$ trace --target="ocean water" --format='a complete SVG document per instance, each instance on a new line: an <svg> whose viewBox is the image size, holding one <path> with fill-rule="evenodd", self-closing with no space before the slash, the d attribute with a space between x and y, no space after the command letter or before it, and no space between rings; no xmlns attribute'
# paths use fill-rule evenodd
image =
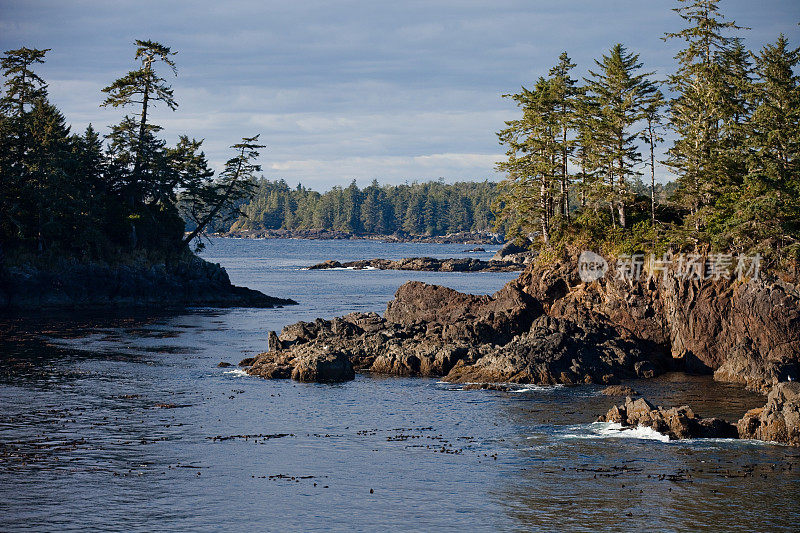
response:
<svg viewBox="0 0 800 533"><path fill-rule="evenodd" d="M492 293L516 275L507 273L431 273L380 271L308 271L303 268L320 261L419 256L489 258L496 249L464 254L465 245L393 244L364 241L246 240L214 239L202 255L226 267L233 282L299 301L299 305L276 309L194 309L178 314L98 314L0 318L0 530L257 531L493 530L514 531L796 531L800 518L800 449L763 443L727 440L669 442L654 432L593 422L619 399L602 396L599 387L521 387L511 392L466 390L430 379L360 375L351 383L325 385L263 380L217 363L234 363L267 348L267 333L294 322L358 311L382 311L398 286L410 279L442 284L470 293ZM764 405L763 397L700 376L670 375L627 383L658 405L690 405L700 414L736 420L749 408Z"/></svg>

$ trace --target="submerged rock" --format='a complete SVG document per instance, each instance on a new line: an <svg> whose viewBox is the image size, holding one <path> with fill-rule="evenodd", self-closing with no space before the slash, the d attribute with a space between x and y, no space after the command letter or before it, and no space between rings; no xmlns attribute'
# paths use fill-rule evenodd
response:
<svg viewBox="0 0 800 533"><path fill-rule="evenodd" d="M689 406L674 407L669 409L654 406L644 398L634 399L627 397L624 404L612 407L606 414L597 419L601 422L614 422L626 426L635 427L639 426L648 427L673 439L702 438L738 438L739 434L735 425L718 418L703 418L694 413Z"/></svg>
<svg viewBox="0 0 800 533"><path fill-rule="evenodd" d="M750 410L737 423L738 431L741 438L754 439L800 446L800 382L782 382L773 387L768 396L766 406Z"/></svg>
<svg viewBox="0 0 800 533"><path fill-rule="evenodd" d="M608 396L637 396L640 394L630 387L621 385L612 385L607 387L601 391L601 394Z"/></svg>

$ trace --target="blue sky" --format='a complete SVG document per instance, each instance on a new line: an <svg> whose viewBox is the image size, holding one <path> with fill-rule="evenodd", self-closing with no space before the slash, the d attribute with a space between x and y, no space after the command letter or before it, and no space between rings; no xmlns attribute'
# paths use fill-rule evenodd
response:
<svg viewBox="0 0 800 533"><path fill-rule="evenodd" d="M164 127L163 136L172 144L183 133L202 139L210 162L218 169L231 154L226 147L243 137L260 133L265 148L260 159L265 176L322 190L356 180L363 185L375 178L384 184L429 179L499 179L492 166L504 153L494 134L518 114L514 104L500 97L547 73L561 51L567 50L581 74L616 42L622 42L661 78L673 69L678 42L663 43L662 34L682 28L672 0L570 1L346 1L163 1L0 0L0 47L5 50L23 46L53 49L39 72L49 83L50 96L77 131L91 123L103 133L121 118L123 110L99 108L101 88L133 68L134 38L158 40L177 51L178 78L170 78L180 107L174 112L158 108L153 118ZM749 47L757 49L783 32L799 47L800 2L793 0L730 0L721 2L725 16L753 29L741 33ZM668 176L665 168L657 169L662 179Z"/></svg>

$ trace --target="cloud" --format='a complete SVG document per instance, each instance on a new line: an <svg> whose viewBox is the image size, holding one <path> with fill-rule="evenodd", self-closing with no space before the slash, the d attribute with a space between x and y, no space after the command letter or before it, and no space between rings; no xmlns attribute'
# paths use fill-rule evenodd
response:
<svg viewBox="0 0 800 533"><path fill-rule="evenodd" d="M4 51L21 45L53 49L39 72L50 82L50 95L78 131L91 122L101 131L132 110L100 109L101 88L134 67L132 41L138 37L159 40L177 50L178 78L169 78L180 106L176 112L157 107L150 116L164 127L163 136L172 143L180 133L203 139L206 153L218 169L231 155L228 147L242 137L260 133L266 147L260 160L271 176L317 184L323 188L357 179L419 180L431 178L481 178L494 176L494 156L502 152L494 133L519 111L499 95L519 88L546 73L561 51L568 49L580 78L595 59L619 40L640 55L646 67L662 76L675 67L672 58L680 43L662 43L663 32L680 28L680 20L664 0L623 0L612 2L521 0L414 0L396 2L305 0L301 2L229 0L98 2L87 0L0 0L0 45ZM723 7L729 18L755 29L745 34L748 45L756 49L782 32L795 37L800 8L795 0L729 0Z"/></svg>

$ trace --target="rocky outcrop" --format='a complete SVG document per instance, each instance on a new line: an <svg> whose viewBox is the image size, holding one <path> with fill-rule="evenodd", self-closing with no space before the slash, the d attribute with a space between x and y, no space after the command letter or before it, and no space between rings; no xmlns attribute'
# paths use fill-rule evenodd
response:
<svg viewBox="0 0 800 533"><path fill-rule="evenodd" d="M456 258L440 259L428 257L418 257L416 258L405 258L397 261L382 259L361 260L342 263L334 260L330 260L308 267L309 270L319 270L345 268L358 270L369 269L451 272L509 272L520 271L524 268L523 264L512 261L487 261L471 258Z"/></svg>
<svg viewBox="0 0 800 533"><path fill-rule="evenodd" d="M606 414L597 419L601 422L615 422L627 427L648 427L673 439L702 438L738 438L739 434L736 426L718 418L703 418L694 413L690 406L675 407L668 409L654 406L644 398L633 400L628 396L624 404L612 407Z"/></svg>
<svg viewBox="0 0 800 533"><path fill-rule="evenodd" d="M290 352L282 351L269 352L265 357L256 357L248 371L250 374L270 379L282 379L291 378L297 381L306 382L340 382L354 379L355 373L349 357L343 352L335 350L325 349L317 350L305 344Z"/></svg>
<svg viewBox="0 0 800 533"><path fill-rule="evenodd" d="M737 423L738 431L740 438L754 439L800 446L800 382L783 382L774 386L769 393L766 406L748 411Z"/></svg>
<svg viewBox="0 0 800 533"><path fill-rule="evenodd" d="M166 263L118 265L65 261L47 270L28 266L0 269L0 310L30 310L114 307L155 307L216 306L270 307L295 304L293 300L272 297L251 289L232 285L225 269L194 256Z"/></svg>
<svg viewBox="0 0 800 533"><path fill-rule="evenodd" d="M614 262L609 260L609 272L599 280L582 282L578 272L577 253L551 264L530 267L512 284L539 301L550 316L581 322L607 323L624 337L637 339L651 350L669 352L675 360L675 366L691 372L714 373L716 380L740 383L752 389L766 392L774 383L800 378L800 292L794 284L763 276L759 279L691 279L672 270L650 275L646 264L641 275L631 279L618 275Z"/></svg>
<svg viewBox="0 0 800 533"><path fill-rule="evenodd" d="M301 322L285 327L280 335L270 333L270 351L256 357L249 372L265 377L290 377L295 359L301 354L337 352L346 354L356 370L407 376L445 376L445 380L460 383L488 382L529 383L611 383L620 377L649 377L663 371L663 365L659 355L643 351L633 339L623 338L607 325L590 323L577 323L544 315L541 304L514 285L508 285L491 296L466 295L447 288L417 282L410 282L399 288L385 315L355 313L328 321Z"/></svg>
<svg viewBox="0 0 800 533"><path fill-rule="evenodd" d="M530 264L536 259L537 255L535 252L529 250L530 241L526 244L519 244L515 242L509 242L496 252L490 260L494 262L511 262L521 264Z"/></svg>

